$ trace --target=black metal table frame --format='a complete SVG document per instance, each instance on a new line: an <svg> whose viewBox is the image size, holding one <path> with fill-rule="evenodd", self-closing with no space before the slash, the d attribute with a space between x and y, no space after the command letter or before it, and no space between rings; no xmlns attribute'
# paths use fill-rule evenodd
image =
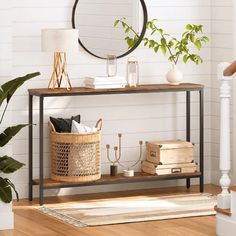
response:
<svg viewBox="0 0 236 236"><path fill-rule="evenodd" d="M119 92L115 91L115 92L110 91L106 94L122 94L145 93L151 93L174 92L186 92L186 141L190 141L191 121L191 107L190 109L191 101L191 91L199 91L199 162L201 175L199 176L200 182L200 192L204 192L204 88L195 88L194 89L172 90L148 91ZM43 206L44 200L44 189L48 189L44 184L44 145L43 141L44 133L43 127L44 127L44 97L69 96L73 96L96 95L106 95L98 93L84 94L57 94L49 95L51 94L39 95L34 95L29 93L29 124L34 124L33 123L33 96L39 96L39 204ZM34 126L30 125L28 129L29 133L29 196L29 200L32 201L33 199L33 127ZM190 178L182 177L186 179L186 187L190 189ZM69 187L72 185L68 184L67 186L65 185L62 187Z"/></svg>

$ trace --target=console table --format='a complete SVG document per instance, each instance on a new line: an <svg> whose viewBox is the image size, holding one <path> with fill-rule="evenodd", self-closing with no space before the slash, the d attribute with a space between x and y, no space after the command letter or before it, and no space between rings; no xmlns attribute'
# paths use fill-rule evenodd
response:
<svg viewBox="0 0 236 236"><path fill-rule="evenodd" d="M39 180L33 180L33 127L29 126L29 199L31 202L33 198L33 185L39 185L39 204L43 206L44 200L44 190L49 189L71 187L99 185L124 183L139 182L173 179L186 179L186 187L190 189L190 178L199 178L200 182L200 192L204 192L204 92L204 86L200 84L184 83L179 85L157 84L140 85L133 88L128 87L116 89L92 89L80 87L67 90L62 88L53 90L45 88L31 89L28 90L29 96L29 123L33 124L33 97L39 97ZM142 172L136 173L134 177L127 178L120 175L113 177L109 175L102 175L101 179L95 181L74 183L66 182L60 182L44 178L44 145L43 141L44 133L43 127L44 121L44 98L50 97L67 96L101 95L116 94L137 94L146 93L144 94L152 93L175 92L186 92L186 141L190 141L190 96L192 91L199 92L199 171L197 172L184 174L182 173L167 175L163 175L159 176L155 175L150 175Z"/></svg>

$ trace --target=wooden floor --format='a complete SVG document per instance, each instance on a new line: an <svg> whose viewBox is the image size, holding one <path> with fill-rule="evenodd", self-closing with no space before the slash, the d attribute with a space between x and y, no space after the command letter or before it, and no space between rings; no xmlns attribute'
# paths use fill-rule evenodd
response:
<svg viewBox="0 0 236 236"><path fill-rule="evenodd" d="M215 235L215 217L213 216L188 218L182 219L158 221L113 225L95 227L77 228L44 215L36 210L37 206L37 201L29 202L26 200L22 200L19 202L14 204L15 220L15 229L7 231L0 231L0 236L24 236L22 235L35 236L39 235L48 236L116 236L158 236L156 235L165 236L211 236ZM45 203L59 203L67 201L83 201L102 198L103 199L122 196L149 195L155 194L160 196L190 192L190 193L194 193L198 192L198 186L193 186L190 190L186 190L186 188L182 187L167 188L144 190L140 190L110 193L104 193L74 196L56 197L47 198ZM219 193L219 187L212 185L205 185L205 192L216 194Z"/></svg>

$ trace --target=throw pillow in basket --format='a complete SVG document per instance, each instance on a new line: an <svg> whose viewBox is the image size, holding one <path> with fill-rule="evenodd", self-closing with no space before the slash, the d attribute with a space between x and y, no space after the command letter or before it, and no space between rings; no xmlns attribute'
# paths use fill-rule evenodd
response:
<svg viewBox="0 0 236 236"><path fill-rule="evenodd" d="M90 133L97 132L98 131L96 127L89 127L83 124L81 124L74 120L72 120L71 133L79 133L83 134L86 133Z"/></svg>
<svg viewBox="0 0 236 236"><path fill-rule="evenodd" d="M63 133L69 133L71 132L72 122L73 120L79 123L80 123L80 115L76 115L78 116L73 116L70 118L58 118L50 117L50 120L54 127L56 131L56 132Z"/></svg>

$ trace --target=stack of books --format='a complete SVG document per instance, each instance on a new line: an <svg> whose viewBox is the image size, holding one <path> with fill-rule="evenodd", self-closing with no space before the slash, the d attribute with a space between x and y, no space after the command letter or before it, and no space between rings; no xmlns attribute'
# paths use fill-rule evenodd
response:
<svg viewBox="0 0 236 236"><path fill-rule="evenodd" d="M125 78L120 76L106 77L101 76L98 76L94 77L85 77L84 82L84 86L87 88L101 89L110 88L124 88L127 84L127 82Z"/></svg>

